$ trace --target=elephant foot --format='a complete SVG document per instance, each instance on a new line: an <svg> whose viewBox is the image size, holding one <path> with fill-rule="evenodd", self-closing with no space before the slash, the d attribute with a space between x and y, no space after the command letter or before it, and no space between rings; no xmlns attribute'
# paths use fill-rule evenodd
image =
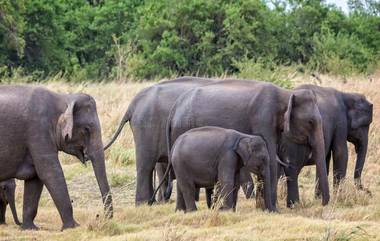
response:
<svg viewBox="0 0 380 241"><path fill-rule="evenodd" d="M182 208L180 208L176 207L175 212L178 212L176 211L181 212L186 212L186 209Z"/></svg>
<svg viewBox="0 0 380 241"><path fill-rule="evenodd" d="M295 207L299 202L299 200L291 200L287 202L287 208L294 209Z"/></svg>
<svg viewBox="0 0 380 241"><path fill-rule="evenodd" d="M136 208L138 206L149 204L151 202L152 203L156 201L155 198L153 201L149 199L147 200L136 200L135 203Z"/></svg>
<svg viewBox="0 0 380 241"><path fill-rule="evenodd" d="M29 223L23 223L21 226L22 229L25 230L39 230L39 226L38 228L33 222Z"/></svg>
<svg viewBox="0 0 380 241"><path fill-rule="evenodd" d="M273 213L280 214L279 210L275 207L270 208L272 209L267 209L265 210L271 213Z"/></svg>
<svg viewBox="0 0 380 241"><path fill-rule="evenodd" d="M71 222L63 224L61 231L66 230L64 229L69 229L81 226L76 222L74 221Z"/></svg>

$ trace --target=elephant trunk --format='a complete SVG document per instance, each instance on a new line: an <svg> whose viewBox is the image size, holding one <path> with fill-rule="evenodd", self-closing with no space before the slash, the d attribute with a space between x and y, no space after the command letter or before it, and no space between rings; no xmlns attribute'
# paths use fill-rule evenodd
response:
<svg viewBox="0 0 380 241"><path fill-rule="evenodd" d="M90 157L93 167L97 182L102 196L102 200L104 205L105 215L106 218L112 218L113 216L113 209L112 196L110 190L110 189L107 178L104 153L102 144L101 140L96 142L100 144L92 145L94 148L92 152L93 153Z"/></svg>
<svg viewBox="0 0 380 241"><path fill-rule="evenodd" d="M360 136L359 140L355 143L355 147L357 155L357 157L354 174L355 183L357 187L362 188L361 180L361 176L366 156L367 152L368 144L368 135L369 127L366 127L364 131L360 134Z"/></svg>
<svg viewBox="0 0 380 241"><path fill-rule="evenodd" d="M8 190L7 195L7 200L10 206L14 220L17 225L21 225L21 224L18 218L15 204L15 191L14 189L12 190Z"/></svg>
<svg viewBox="0 0 380 241"><path fill-rule="evenodd" d="M320 120L316 126L316 130L311 138L310 142L312 151L312 157L315 161L317 170L318 184L320 186L322 193L322 205L327 205L329 201L330 198L328 181L326 164L325 157L326 159L323 131L322 124Z"/></svg>

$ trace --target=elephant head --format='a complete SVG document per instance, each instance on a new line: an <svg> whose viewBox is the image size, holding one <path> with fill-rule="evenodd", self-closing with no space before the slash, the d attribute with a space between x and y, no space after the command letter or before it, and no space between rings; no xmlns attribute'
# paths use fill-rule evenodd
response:
<svg viewBox="0 0 380 241"><path fill-rule="evenodd" d="M238 140L234 147L235 151L239 156L243 166L249 171L257 175L260 181L264 181L264 198L266 210L275 211L272 206L271 197L271 193L270 164L270 159L266 143L262 137L256 136L250 137L243 137Z"/></svg>
<svg viewBox="0 0 380 241"><path fill-rule="evenodd" d="M17 225L21 225L21 224L18 218L16 209L15 204L15 194L16 184L14 179L11 179L0 183L0 187L2 192L3 192L3 197L7 202L9 205L11 209L14 220Z"/></svg>
<svg viewBox="0 0 380 241"><path fill-rule="evenodd" d="M287 109L284 115L284 135L295 143L299 144L306 145L311 149L311 158L315 161L317 169L318 180L322 193L322 204L326 206L329 201L329 190L325 158L325 150L322 120L316 101L316 97L313 91L309 90L293 90L288 101Z"/></svg>
<svg viewBox="0 0 380 241"><path fill-rule="evenodd" d="M361 175L363 168L366 156L368 145L368 137L369 127L372 122L373 114L373 104L368 101L364 96L360 94L350 93L343 93L343 98L347 109L348 129L348 140L354 144L357 155L356 165L355 167L354 176L356 184L361 188Z"/></svg>
<svg viewBox="0 0 380 241"><path fill-rule="evenodd" d="M101 192L103 202L105 206L105 211L106 217L112 218L113 214L112 198L109 185L107 179L102 139L101 132L101 128L97 112L95 100L91 96L83 94L70 95L67 106L64 112L60 115L57 126L57 130L60 141L60 149L67 153L76 156L83 164L88 160L90 160L93 166L95 175Z"/></svg>

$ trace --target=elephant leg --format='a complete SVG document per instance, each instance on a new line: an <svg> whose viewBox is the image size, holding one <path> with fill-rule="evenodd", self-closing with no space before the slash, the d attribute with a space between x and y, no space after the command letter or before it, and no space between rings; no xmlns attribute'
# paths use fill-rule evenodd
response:
<svg viewBox="0 0 380 241"><path fill-rule="evenodd" d="M348 156L348 151L346 139L342 140L340 139L334 138L333 149L333 178L333 183L335 191L337 190L342 179L345 178L347 170Z"/></svg>
<svg viewBox="0 0 380 241"><path fill-rule="evenodd" d="M34 220L36 216L38 208L38 205L43 187L43 184L41 180L37 178L35 178L28 180L24 181L24 187L23 208L23 216L22 229L38 229L38 227L34 224Z"/></svg>
<svg viewBox="0 0 380 241"><path fill-rule="evenodd" d="M195 201L198 202L200 198L200 188L196 188L195 195Z"/></svg>
<svg viewBox="0 0 380 241"><path fill-rule="evenodd" d="M273 134L267 134L262 136L266 139L267 143L268 150L270 158L270 170L271 192L271 200L273 209L275 210L277 205L277 188L278 184L277 171L278 167L277 156L277 139L275 135ZM260 187L257 188L256 199L258 201L258 197L264 200L264 195L263 184L260 184ZM263 206L265 202L263 201ZM272 132L267 131L270 133Z"/></svg>
<svg viewBox="0 0 380 241"><path fill-rule="evenodd" d="M316 177L315 184L316 182L315 189L315 197L316 199L320 199L322 196L322 194L319 184L317 175ZM330 149L327 153L326 158L326 165L327 177L329 174L329 169L331 160L331 156L332 152Z"/></svg>
<svg viewBox="0 0 380 241"><path fill-rule="evenodd" d="M61 218L63 224L62 229L73 228L79 225L75 220L74 221L72 204L69 195L66 182L64 176L62 169L57 156L52 158L52 155L33 155L33 158L38 165L36 163L36 169L38 176L46 187L50 194L57 208Z"/></svg>
<svg viewBox="0 0 380 241"><path fill-rule="evenodd" d="M156 163L156 157L152 154L150 150L141 150L143 149L137 145L136 150L136 162L137 180L136 187L135 204L138 205L147 203L151 198L153 194L153 181L152 177L154 168Z"/></svg>
<svg viewBox="0 0 380 241"><path fill-rule="evenodd" d="M213 201L212 203L213 188L207 188L205 189L206 195L206 199L207 205L209 209L212 207Z"/></svg>
<svg viewBox="0 0 380 241"><path fill-rule="evenodd" d="M5 201L1 200L0 201L0 224L5 224L5 219L6 209L7 203Z"/></svg>
<svg viewBox="0 0 380 241"><path fill-rule="evenodd" d="M177 180L177 187L181 190L182 194L185 204L186 208L186 212L190 212L198 210L197 209L195 201L195 194L196 188L194 184L184 180L178 179Z"/></svg>
<svg viewBox="0 0 380 241"><path fill-rule="evenodd" d="M223 204L221 208L222 210L233 209L235 204L234 193L235 181L233 177L231 178L225 177L227 178L222 178L221 182L220 180L221 185L220 196L223 201Z"/></svg>
<svg viewBox="0 0 380 241"><path fill-rule="evenodd" d="M178 181L177 183L177 194L176 207L176 211L186 211L186 207L185 202L182 191L178 184Z"/></svg>
<svg viewBox="0 0 380 241"><path fill-rule="evenodd" d="M287 184L287 206L288 208L292 208L294 204L298 203L299 201L299 194L298 179L299 171L298 171L294 168L289 168L286 172L287 176L287 180L286 178Z"/></svg>

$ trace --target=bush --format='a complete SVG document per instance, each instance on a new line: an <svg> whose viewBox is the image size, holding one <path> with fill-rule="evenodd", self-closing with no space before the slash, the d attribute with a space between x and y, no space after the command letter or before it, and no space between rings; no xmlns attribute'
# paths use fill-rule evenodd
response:
<svg viewBox="0 0 380 241"><path fill-rule="evenodd" d="M292 66L284 67L286 66L279 66L274 64L272 60L267 60L265 61L261 59L256 61L254 60L250 60L246 59L246 60L239 62L235 62L234 66L239 70L238 74L236 75L240 78L249 79L254 79L264 81L268 81L280 86L284 88L291 88L292 86L291 78L297 73L296 67Z"/></svg>
<svg viewBox="0 0 380 241"><path fill-rule="evenodd" d="M372 64L376 63L376 61L374 53L364 45L356 35L351 34L351 35L342 33L334 34L328 31L326 33L316 34L313 41L314 53L309 64L310 67L321 72L335 74L348 75L359 72L368 72L371 68Z"/></svg>

